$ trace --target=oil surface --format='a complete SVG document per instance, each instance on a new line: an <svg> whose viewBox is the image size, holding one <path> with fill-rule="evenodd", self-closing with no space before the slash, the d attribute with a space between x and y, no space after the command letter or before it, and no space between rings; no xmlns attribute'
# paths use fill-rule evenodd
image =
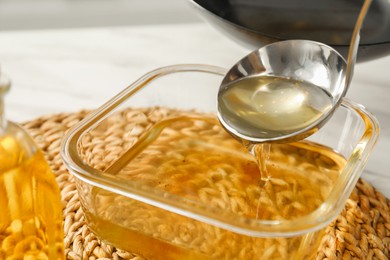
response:
<svg viewBox="0 0 390 260"><path fill-rule="evenodd" d="M24 150L17 140L10 136L5 136L0 139L0 259L64 259L62 215L62 207L59 195L59 190L52 173L42 153L38 151L30 157L29 151Z"/></svg>
<svg viewBox="0 0 390 260"><path fill-rule="evenodd" d="M220 119L225 122L236 132L255 138L272 138L289 134L308 127L315 122L332 108L332 100L329 94L319 87L305 82L284 78L268 76L257 76L242 79L232 83L219 94L218 98Z"/></svg>
<svg viewBox="0 0 390 260"><path fill-rule="evenodd" d="M155 192L160 192L162 196L173 196L192 206L206 207L211 211L228 217L265 220L294 219L316 210L326 199L346 161L343 157L326 147L308 142L303 142L288 144L272 144L265 150L270 153L264 157L267 174L266 178L261 176L257 160L236 140L229 136L214 117L206 115L188 115L175 117L159 122L147 131L132 148L120 157L114 164L107 168L106 172L114 175L122 181L150 188ZM103 239L112 243L117 247L141 254L151 259L158 259L164 256L165 250L176 259L205 259L205 256L214 259L300 259L314 255L322 237L323 230L305 235L288 238L258 238L239 234L163 210L159 208L94 187L92 191L93 205L85 209L89 225ZM263 156L264 146L254 145L254 154L258 157ZM124 239L128 237L140 239Z"/></svg>

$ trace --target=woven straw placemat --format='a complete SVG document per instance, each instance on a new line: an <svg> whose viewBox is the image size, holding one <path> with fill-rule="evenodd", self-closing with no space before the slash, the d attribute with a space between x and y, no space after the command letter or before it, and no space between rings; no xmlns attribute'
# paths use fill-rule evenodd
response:
<svg viewBox="0 0 390 260"><path fill-rule="evenodd" d="M100 241L94 234L90 232L86 225L73 178L69 173L62 162L59 151L61 139L69 128L84 118L88 111L82 111L75 113L67 113L44 116L22 124L35 140L46 155L61 190L64 220L64 238L66 259L144 259L134 254L117 249ZM359 180L344 209L338 218L328 226L316 259L390 259L390 201L364 180Z"/></svg>

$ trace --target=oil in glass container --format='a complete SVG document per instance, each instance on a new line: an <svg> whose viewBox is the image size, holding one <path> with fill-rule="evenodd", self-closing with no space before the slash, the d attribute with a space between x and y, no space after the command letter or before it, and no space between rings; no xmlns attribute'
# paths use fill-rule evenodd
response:
<svg viewBox="0 0 390 260"><path fill-rule="evenodd" d="M62 208L59 188L43 154L24 130L16 124L5 120L4 111L3 95L9 90L10 82L0 75L0 259L64 259L63 231L62 220Z"/></svg>
<svg viewBox="0 0 390 260"><path fill-rule="evenodd" d="M104 171L124 183L150 188L157 192L183 199L183 203L190 202L190 208L206 206L221 215L241 217L254 220L290 220L305 216L318 209L327 198L346 162L345 158L328 147L307 141L277 144L253 144L252 155L244 146L225 131L214 114L205 114L192 111L176 111L159 107L146 109L138 114L148 115L153 111L162 116L127 150L123 148L120 157L108 163ZM103 240L119 248L132 252L136 252L148 259L307 259L314 259L318 247L324 233L322 230L298 236L276 238L270 237L258 237L237 233L173 213L160 208L93 186L91 193L92 203L83 209L90 228ZM88 141L93 136L97 142L105 145L113 141L102 134L98 134L105 126L84 136ZM128 120L134 123L126 111L122 111L106 121L104 125L111 126L116 122ZM96 159L87 152L80 155L88 164L95 168L101 166L102 158ZM106 154L104 160L110 160L111 154Z"/></svg>

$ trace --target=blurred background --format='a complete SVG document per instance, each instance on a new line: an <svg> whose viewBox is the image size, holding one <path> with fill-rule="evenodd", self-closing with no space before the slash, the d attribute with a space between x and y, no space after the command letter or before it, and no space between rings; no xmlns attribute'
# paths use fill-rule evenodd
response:
<svg viewBox="0 0 390 260"><path fill-rule="evenodd" d="M201 20L190 7L188 1L180 0L148 0L144 1L136 0L0 0L0 30L19 30L42 29L88 27L115 26L149 24L189 23Z"/></svg>

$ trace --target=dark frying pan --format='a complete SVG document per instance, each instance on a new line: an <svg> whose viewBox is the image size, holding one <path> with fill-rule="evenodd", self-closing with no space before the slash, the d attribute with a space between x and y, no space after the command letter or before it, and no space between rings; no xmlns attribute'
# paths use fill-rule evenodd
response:
<svg viewBox="0 0 390 260"><path fill-rule="evenodd" d="M238 42L252 49L261 47L272 42L289 39L304 39L313 40L325 43L334 47L345 57L348 51L348 47L355 22L364 0L191 0L201 15L211 24ZM361 41L358 58L359 61L370 60L385 56L390 54L390 0L374 0L371 6L361 32Z"/></svg>

